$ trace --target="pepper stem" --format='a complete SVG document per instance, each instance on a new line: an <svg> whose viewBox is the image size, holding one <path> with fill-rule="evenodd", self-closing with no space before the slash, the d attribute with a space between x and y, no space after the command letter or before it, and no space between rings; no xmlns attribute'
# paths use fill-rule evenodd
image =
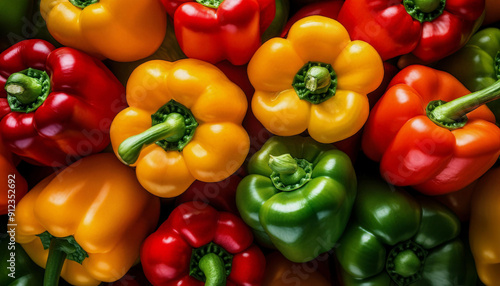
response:
<svg viewBox="0 0 500 286"><path fill-rule="evenodd" d="M412 16L416 20L422 23L424 22L428 22L432 21L438 17L442 14L446 5L446 0L403 0L403 4L407 13Z"/></svg>
<svg viewBox="0 0 500 286"><path fill-rule="evenodd" d="M224 0L197 0L195 1L202 5L207 7L216 9L221 5Z"/></svg>
<svg viewBox="0 0 500 286"><path fill-rule="evenodd" d="M165 140L169 142L175 142L179 140L184 136L186 129L185 120L183 116L178 113L169 113L167 116L165 121L155 125L143 132L134 136L129 137L121 143L118 149L118 153L121 160L126 164L132 164L136 162L142 149L160 140Z"/></svg>
<svg viewBox="0 0 500 286"><path fill-rule="evenodd" d="M455 129L463 127L467 121L466 114L474 110L484 104L500 98L500 80L499 80L488 87L453 100L449 102L439 101L433 101L428 104L427 109L427 115L432 121L440 126L450 129Z"/></svg>
<svg viewBox="0 0 500 286"><path fill-rule="evenodd" d="M200 259L199 263L199 267L206 277L205 286L222 286L226 285L226 273L225 264L223 260L217 255L213 253L210 253L205 255Z"/></svg>
<svg viewBox="0 0 500 286"><path fill-rule="evenodd" d="M404 277L408 277L418 273L421 267L421 261L415 253L411 249L407 249L396 256L394 260L394 272Z"/></svg>
<svg viewBox="0 0 500 286"><path fill-rule="evenodd" d="M8 95L16 97L18 101L24 104L28 104L36 101L38 97L42 94L42 84L36 79L32 77L26 75L22 73L12 73L9 77L5 85L5 90L7 91Z"/></svg>
<svg viewBox="0 0 500 286"><path fill-rule="evenodd" d="M289 154L282 154L284 155L274 156L270 155L270 158L268 164L271 169L278 174L279 174L280 180L283 184L288 185L292 185L298 183L301 179L305 177L306 174L303 168L299 167L296 160Z"/></svg>
<svg viewBox="0 0 500 286"><path fill-rule="evenodd" d="M75 247L65 239L57 238L52 238L49 249L49 253L45 269L44 280L43 286L56 286L58 285L61 272L64 262L68 254L73 253L77 250Z"/></svg>
<svg viewBox="0 0 500 286"><path fill-rule="evenodd" d="M314 94L319 94L327 92L329 87L331 83L331 77L330 72L327 68L320 66L313 66L306 72L305 83L305 87L310 90Z"/></svg>
<svg viewBox="0 0 500 286"><path fill-rule="evenodd" d="M100 1L98 0L69 0L70 3L74 5L74 6L78 8L83 9L88 6L92 4L98 3Z"/></svg>
<svg viewBox="0 0 500 286"><path fill-rule="evenodd" d="M441 0L414 0L416 7L418 7L421 11L425 13L429 13L435 10L439 7L440 1Z"/></svg>

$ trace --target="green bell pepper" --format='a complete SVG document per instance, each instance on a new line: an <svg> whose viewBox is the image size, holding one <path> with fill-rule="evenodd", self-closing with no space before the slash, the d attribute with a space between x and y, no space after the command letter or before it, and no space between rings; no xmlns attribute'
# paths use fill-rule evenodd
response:
<svg viewBox="0 0 500 286"><path fill-rule="evenodd" d="M360 180L357 197L353 207L351 219L343 235L339 240L335 251L336 257L342 269L342 279L345 286L369 285L374 286L430 286L475 285L474 273L471 269L470 256L467 244L463 242L459 236L461 226L459 220L449 209L435 201L425 197L414 198L404 191L397 189L380 180Z"/></svg>
<svg viewBox="0 0 500 286"><path fill-rule="evenodd" d="M32 286L43 285L44 270L33 262L26 252L24 250L21 245L9 240L10 236L2 236L0 239L0 285L9 286Z"/></svg>
<svg viewBox="0 0 500 286"><path fill-rule="evenodd" d="M343 232L348 221L356 194L356 176L351 161L347 155L332 145L318 143L312 139L298 136L288 137L275 136L269 139L258 152L253 155L248 164L248 175L238 185L236 195L236 204L243 220L252 228L258 242L267 247L275 247L288 259L294 262L305 262L313 259L322 253L331 250L334 245Z"/></svg>
<svg viewBox="0 0 500 286"><path fill-rule="evenodd" d="M287 22L289 16L290 6L289 0L275 0L276 10L274 19L270 25L262 35L261 38L262 43L263 43L270 39L275 37L279 37L285 26Z"/></svg>
<svg viewBox="0 0 500 286"><path fill-rule="evenodd" d="M500 78L500 29L492 27L481 30L473 35L467 44L457 52L446 58L436 63L436 68L446 71L454 76L468 88L472 92L486 88L495 82ZM500 101L493 101L486 104L492 110L496 117L497 126L500 124Z"/></svg>

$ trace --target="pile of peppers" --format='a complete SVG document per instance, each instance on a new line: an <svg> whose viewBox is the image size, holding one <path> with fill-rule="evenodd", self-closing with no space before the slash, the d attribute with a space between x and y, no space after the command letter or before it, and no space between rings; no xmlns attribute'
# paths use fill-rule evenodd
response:
<svg viewBox="0 0 500 286"><path fill-rule="evenodd" d="M138 286L312 286L500 286L500 0L0 0L0 233L0 285L19 286Z"/></svg>

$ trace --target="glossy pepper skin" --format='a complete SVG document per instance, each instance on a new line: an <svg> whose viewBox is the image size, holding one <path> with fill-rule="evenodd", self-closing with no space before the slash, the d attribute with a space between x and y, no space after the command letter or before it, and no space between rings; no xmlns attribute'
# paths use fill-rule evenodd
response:
<svg viewBox="0 0 500 286"><path fill-rule="evenodd" d="M68 255L62 267L61 276L69 283L75 285L98 285L101 281L110 282L120 279L138 259L141 242L156 228L159 215L159 199L146 192L137 182L132 170L121 163L113 154L105 153L86 157L68 167L58 174L48 177L34 187L19 203L15 211L16 239L37 265L46 268L46 263L55 266L48 262L49 250L44 249L40 235L51 238L50 246L64 239L72 242L77 252ZM50 275L48 266L45 275L45 280ZM58 280L51 280L52 284Z"/></svg>
<svg viewBox="0 0 500 286"><path fill-rule="evenodd" d="M67 165L81 157L102 151L109 143L109 126L114 116L124 108L124 88L113 75L100 61L81 52L67 47L56 49L49 43L42 40L24 40L0 54L0 130L5 145L12 152L32 163L57 167Z"/></svg>
<svg viewBox="0 0 500 286"><path fill-rule="evenodd" d="M476 91L488 87L500 79L500 29L492 27L481 30L473 35L464 47L455 53L438 62L435 67L438 69L448 72L454 76L471 91ZM497 124L500 124L500 101L494 101L487 104L495 115Z"/></svg>
<svg viewBox="0 0 500 286"><path fill-rule="evenodd" d="M28 190L28 186L26 180L21 175L16 168L13 158L12 154L6 149L2 142L2 137L0 133L0 176L4 181L0 188L1 197L0 198L0 215L4 215L14 211L15 209L14 205L25 195Z"/></svg>
<svg viewBox="0 0 500 286"><path fill-rule="evenodd" d="M373 1L369 0L347 0L340 11L338 19L346 28L353 39L365 41L374 46L381 56L385 60L401 55L412 53L423 61L433 62L451 54L464 45L481 22L484 9L484 0L404 0L400 1L384 0Z"/></svg>
<svg viewBox="0 0 500 286"><path fill-rule="evenodd" d="M221 71L212 65L195 59L184 59L175 62L159 61L150 61L138 67L130 76L127 86L127 101L130 107L120 112L113 121L110 132L113 149L119 158L126 163L135 166L138 180L145 189L159 197L175 197L182 193L196 180L207 182L216 182L227 178L241 167L249 151L249 140L248 135L241 125L247 109L246 97L239 87L229 81Z"/></svg>
<svg viewBox="0 0 500 286"><path fill-rule="evenodd" d="M127 0L42 0L40 4L41 15L45 19L49 31L54 38L63 45L81 50L98 57L127 62L137 60L148 56L155 52L161 44L165 34L167 24L165 11L161 4L158 0L145 0L141 1Z"/></svg>
<svg viewBox="0 0 500 286"><path fill-rule="evenodd" d="M356 194L356 176L349 157L331 145L321 144L307 137L275 137L270 138L258 152L253 155L248 164L248 175L238 185L236 196L236 203L242 218L252 229L260 244L270 247L275 247L288 259L294 262L305 262L313 259L322 253L330 250L341 235L347 223Z"/></svg>
<svg viewBox="0 0 500 286"><path fill-rule="evenodd" d="M393 78L386 92L372 110L364 130L362 141L362 149L369 158L375 161L380 161L380 172L387 181L395 185L404 186L411 186L424 194L437 195L456 191L466 186L486 172L496 161L500 153L500 130L494 123L495 119L491 111L483 105L468 113L465 118L462 113L463 107L474 107L470 102L461 105L456 113L460 116L457 120L451 116L443 116L442 120L434 120L430 118L437 113L430 111L426 111L426 107L432 107L439 103L434 100L441 100L452 104L464 99L469 92L459 81L448 73L423 66L413 65L404 69ZM478 98L472 98L472 102L479 102ZM489 87L497 86L496 90L498 95L498 83ZM436 108L446 107L446 103Z"/></svg>
<svg viewBox="0 0 500 286"><path fill-rule="evenodd" d="M2 234L5 236L0 237L0 267L1 271L0 280L0 284L6 286L42 286L44 273L42 268L41 268L35 264L24 250L20 244L15 243L15 239L11 239L10 235Z"/></svg>
<svg viewBox="0 0 500 286"><path fill-rule="evenodd" d="M307 130L312 138L321 143L332 143L352 136L363 126L368 116L369 105L366 94L376 89L383 79L383 64L377 52L367 43L360 41L351 41L347 32L340 23L332 19L320 16L310 16L297 21L290 30L286 39L274 38L264 43L254 55L248 66L249 78L256 91L252 99L252 110L257 119L273 134L281 136L297 135Z"/></svg>
<svg viewBox="0 0 500 286"><path fill-rule="evenodd" d="M395 189L381 180L369 179L364 179L359 182L358 194L354 205L351 219L334 252L342 268L342 281L345 286L363 285L384 286L412 286L475 285L469 282L475 273L468 271L467 264L467 246L458 236L460 232L460 223L457 217L447 208L428 198L422 197L414 198L403 190Z"/></svg>
<svg viewBox="0 0 500 286"><path fill-rule="evenodd" d="M207 205L200 209L192 201L181 205L174 209L167 220L158 229L145 240L141 248L141 262L147 278L155 286L179 285L198 286L206 285L210 286L215 285L244 286L261 285L266 263L265 258L261 251L253 242L253 237L250 230L241 219L233 214L225 212L219 212ZM202 260L212 255L216 257L211 257L216 263L205 269ZM214 277L223 278L224 282L214 283Z"/></svg>
<svg viewBox="0 0 500 286"><path fill-rule="evenodd" d="M242 65L248 62L261 43L261 36L273 21L275 14L275 0L217 0L213 1L207 0L161 0L168 13L174 20L175 34L182 50L188 57L202 60L214 64L225 59L235 65Z"/></svg>
<svg viewBox="0 0 500 286"><path fill-rule="evenodd" d="M500 282L499 261L500 263L500 248L498 242L500 235L498 224L500 217L500 212L498 206L500 199L498 188L500 181L500 168L497 167L487 172L477 183L472 200L469 234L470 244L479 277L484 284L488 285L498 285Z"/></svg>

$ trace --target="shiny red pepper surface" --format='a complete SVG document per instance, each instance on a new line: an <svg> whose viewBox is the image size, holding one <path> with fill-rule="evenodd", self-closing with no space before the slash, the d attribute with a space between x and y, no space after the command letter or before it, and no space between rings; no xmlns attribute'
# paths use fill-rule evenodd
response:
<svg viewBox="0 0 500 286"><path fill-rule="evenodd" d="M4 143L9 150L31 163L57 167L67 165L81 157L101 151L109 144L109 127L113 118L124 106L125 91L123 86L107 68L98 60L82 52L66 47L56 49L49 43L42 40L25 40L11 47L0 54L0 133L2 133Z"/></svg>
<svg viewBox="0 0 500 286"><path fill-rule="evenodd" d="M187 202L174 209L167 220L160 226L158 230L147 238L141 247L141 262L147 278L154 286L182 286L223 285L234 286L239 285L244 286L261 285L265 268L265 257L259 248L252 244L253 240L252 233L249 228L239 217L227 212L219 212L209 205L198 208L196 202ZM202 258L211 256L211 260L208 267L204 269ZM226 282L219 281L220 284L212 284L214 277L221 278L223 275Z"/></svg>

